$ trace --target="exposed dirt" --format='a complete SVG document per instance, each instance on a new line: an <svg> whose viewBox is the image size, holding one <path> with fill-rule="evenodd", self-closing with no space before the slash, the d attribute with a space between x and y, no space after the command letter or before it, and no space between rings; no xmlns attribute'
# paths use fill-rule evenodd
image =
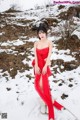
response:
<svg viewBox="0 0 80 120"><path fill-rule="evenodd" d="M35 37L37 35L35 30L31 29L33 28L33 23L35 20L22 19L18 19L12 20L11 18L15 17L15 14L11 14L9 13L21 12L19 11L11 10L11 9L1 14L0 15L0 33L2 33L2 35L0 35L0 42L7 42L8 40L11 41L19 39L26 40L27 38L27 40L32 37ZM12 54L4 52L1 52L0 55L0 69L3 69L3 71L1 72L8 71L11 77L14 78L17 73L17 70L21 71L19 72L24 72L25 70L29 70L33 68L27 64L25 64L22 62L25 58L27 62L28 61L30 60L29 56L31 55L33 58L34 54L31 53L30 49L33 48L33 42L27 42L23 45L15 46L0 46L1 49L5 49L7 51L9 49L13 50L18 52L16 54ZM65 50L69 49L70 51L70 55L76 59L76 61L74 60L69 62L65 62L61 59L53 60L51 61L51 65L52 67L56 65L58 65L58 67L53 69L55 74L58 73L57 68L62 72L66 70L68 71L72 70L76 68L80 65L80 41L76 36L72 36L71 38L65 40L61 39L60 40L55 42L56 45L58 50ZM57 26L58 20L54 18L46 18L45 20L47 21L49 26L53 26L53 25L55 22ZM65 18L67 18L63 15L67 13L64 12L59 15L61 19ZM56 34L57 36L61 34L59 33L55 33L52 30L51 35L55 35ZM72 9L72 8L67 11L68 15L69 14ZM65 6L60 6L59 9L61 9ZM30 80L31 78L29 75L25 77L28 77ZM62 68L61 69L61 64L64 67ZM3 76L7 76L5 73ZM24 38L19 38L22 36ZM64 95L61 97L64 98ZM24 53L23 55L20 53ZM79 9L76 10L79 11ZM44 19L43 17L42 21ZM70 86L71 88L71 85Z"/></svg>
<svg viewBox="0 0 80 120"><path fill-rule="evenodd" d="M17 70L21 71L19 72L24 72L24 70L28 70L29 71L31 67L31 66L28 65L30 64L24 64L22 61L25 59L28 61L31 59L27 57L31 55L32 55L30 51L29 51L32 47L33 46L33 42L27 42L27 44L22 45L18 46L14 46L14 51L18 51L16 55L14 54L8 54L5 52L0 53L0 69L4 69L3 70L2 72L7 71L9 72L11 77L14 78L17 73ZM1 48L3 48L7 50L6 48L6 47L2 46ZM11 49L10 45L9 47L7 47L9 49ZM23 51L24 55L20 54L21 53L22 53Z"/></svg>
<svg viewBox="0 0 80 120"><path fill-rule="evenodd" d="M57 16L61 19L67 20L70 19L74 16L80 17L79 16L80 10L80 6L72 7L73 6L69 7L70 8L66 11L62 12ZM64 7L63 5L62 7Z"/></svg>
<svg viewBox="0 0 80 120"><path fill-rule="evenodd" d="M0 32L3 32L4 34L0 36L0 41L7 41L7 40L11 41L16 40L20 38L20 36L26 36L27 40L28 39L31 37L35 37L36 36L36 32L34 31L32 31L32 29L28 27L24 26L14 25L16 24L11 25L7 24L9 25L6 24L3 28L0 29Z"/></svg>
<svg viewBox="0 0 80 120"><path fill-rule="evenodd" d="M30 37L35 37L36 35L36 31L33 31L32 28L32 22L34 22L34 19L30 20L28 19L24 20L26 19L17 19L15 17L17 16L15 14L3 13L4 14L0 14L0 32L4 33L0 36L0 41L3 41L1 42L9 40L10 41L16 40L20 38L22 35L24 37L25 35L28 40ZM15 19L11 19L14 18L15 18Z"/></svg>

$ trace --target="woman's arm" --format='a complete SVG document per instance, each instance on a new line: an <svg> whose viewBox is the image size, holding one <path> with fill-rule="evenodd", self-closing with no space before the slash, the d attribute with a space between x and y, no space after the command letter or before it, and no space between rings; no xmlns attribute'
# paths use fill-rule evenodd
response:
<svg viewBox="0 0 80 120"><path fill-rule="evenodd" d="M34 49L35 61L35 67L34 65L35 74L40 74L41 72L40 68L38 66L38 58L36 52L37 42L35 42L34 45Z"/></svg>
<svg viewBox="0 0 80 120"><path fill-rule="evenodd" d="M34 45L34 50L35 62L35 66L38 66L38 61L36 53L37 42L35 42Z"/></svg>
<svg viewBox="0 0 80 120"><path fill-rule="evenodd" d="M49 65L50 61L50 59L52 52L52 41L50 41L49 44L49 51L48 56L46 60L45 66Z"/></svg>

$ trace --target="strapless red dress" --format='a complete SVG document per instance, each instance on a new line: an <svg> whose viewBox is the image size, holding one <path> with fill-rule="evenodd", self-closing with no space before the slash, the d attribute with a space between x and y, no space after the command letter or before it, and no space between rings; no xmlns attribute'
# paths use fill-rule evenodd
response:
<svg viewBox="0 0 80 120"><path fill-rule="evenodd" d="M38 65L41 70L42 73L42 70L46 62L45 59L47 58L49 51L49 47L44 48L40 49L36 48L36 52L38 60ZM47 69L47 73L49 77L50 75L51 77L52 73L48 64ZM33 59L32 64L33 68L35 64L35 59ZM35 68L34 70L34 76L35 74Z"/></svg>
<svg viewBox="0 0 80 120"><path fill-rule="evenodd" d="M49 116L48 114L48 119L50 120L50 118L54 118L54 113L52 101L50 90L49 81L48 82L48 77L52 74L50 69L48 65L47 68L47 72L44 74L42 74L42 70L46 62L45 60L48 56L49 51L49 47L45 47L47 48L40 49L36 48L36 53L38 60L38 65L41 71L41 73L39 74L35 74L35 68L34 71L35 76L34 85L36 90L40 96L46 104L48 106ZM40 84L40 78L42 75L42 82L43 90L41 90L40 86L39 82ZM32 64L34 67L35 63L35 59L33 59Z"/></svg>
<svg viewBox="0 0 80 120"><path fill-rule="evenodd" d="M35 69L34 71L35 77L34 84L35 88L40 96L48 107L48 120L50 120L52 118L54 120L54 107L52 106L56 106L57 109L58 107L59 111L63 106L59 104L59 103L55 101L53 105L52 98L52 96L50 91L50 87L48 79L49 76L53 74L52 73L49 66L47 66L47 73L45 74L35 74ZM36 50L38 61L38 65L41 70L42 73L42 70L46 62L45 59L47 58L49 51L49 47L45 47L47 48L40 49L36 48ZM40 83L39 85L40 81L40 77L42 76L42 85L43 83L42 87L43 85L43 91L40 87ZM35 64L35 59L33 59L32 64L33 68Z"/></svg>

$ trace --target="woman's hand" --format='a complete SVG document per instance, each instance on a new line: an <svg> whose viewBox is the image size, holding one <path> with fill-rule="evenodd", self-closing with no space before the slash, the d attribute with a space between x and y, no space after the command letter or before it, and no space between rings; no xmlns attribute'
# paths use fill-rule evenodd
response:
<svg viewBox="0 0 80 120"><path fill-rule="evenodd" d="M40 68L39 68L36 64L34 68L35 70L35 74L40 74L41 72Z"/></svg>
<svg viewBox="0 0 80 120"><path fill-rule="evenodd" d="M44 66L42 70L42 74L45 74L47 71L47 66Z"/></svg>

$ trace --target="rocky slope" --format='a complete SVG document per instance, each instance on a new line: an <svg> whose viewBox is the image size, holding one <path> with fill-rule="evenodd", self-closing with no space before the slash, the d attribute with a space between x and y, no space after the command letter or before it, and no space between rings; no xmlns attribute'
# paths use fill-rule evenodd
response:
<svg viewBox="0 0 80 120"><path fill-rule="evenodd" d="M6 12L0 13L0 50L0 69L2 69L2 72L7 71L9 72L10 76L15 77L16 73L17 75L17 70L22 71L31 69L31 67L27 64L25 64L22 62L25 58L27 62L28 60L29 62L29 56L35 56L31 53L30 49L34 48L33 47L33 42L35 41L29 41L30 38L35 38L36 36L36 29L40 21L44 23L46 22L49 26L49 36L55 36L56 39L59 36L58 40L53 41L53 43L57 45L57 49L60 50L65 50L69 49L70 51L69 55L73 56L76 60L75 62L75 60L68 62L63 61L65 60L61 60L57 59L56 61L52 60L51 62L52 62L51 66L58 65L59 68L62 63L64 67L64 68L62 71L75 69L76 68L79 66L80 62L80 53L79 55L80 49L80 35L76 34L79 32L80 32L80 21L79 17L80 13L80 8L77 4L76 8L75 6L66 8L64 5L61 5L56 7L54 6L47 6L43 9L44 8L41 8L34 10L33 9L28 11L23 12L12 9L7 10ZM58 12L53 13L54 11L55 8ZM41 12L40 20L39 18L39 12ZM21 42L21 46L16 44ZM75 31L76 31L75 34L71 34ZM46 17L43 16L47 15L46 16ZM45 14L44 12L45 10Z"/></svg>

